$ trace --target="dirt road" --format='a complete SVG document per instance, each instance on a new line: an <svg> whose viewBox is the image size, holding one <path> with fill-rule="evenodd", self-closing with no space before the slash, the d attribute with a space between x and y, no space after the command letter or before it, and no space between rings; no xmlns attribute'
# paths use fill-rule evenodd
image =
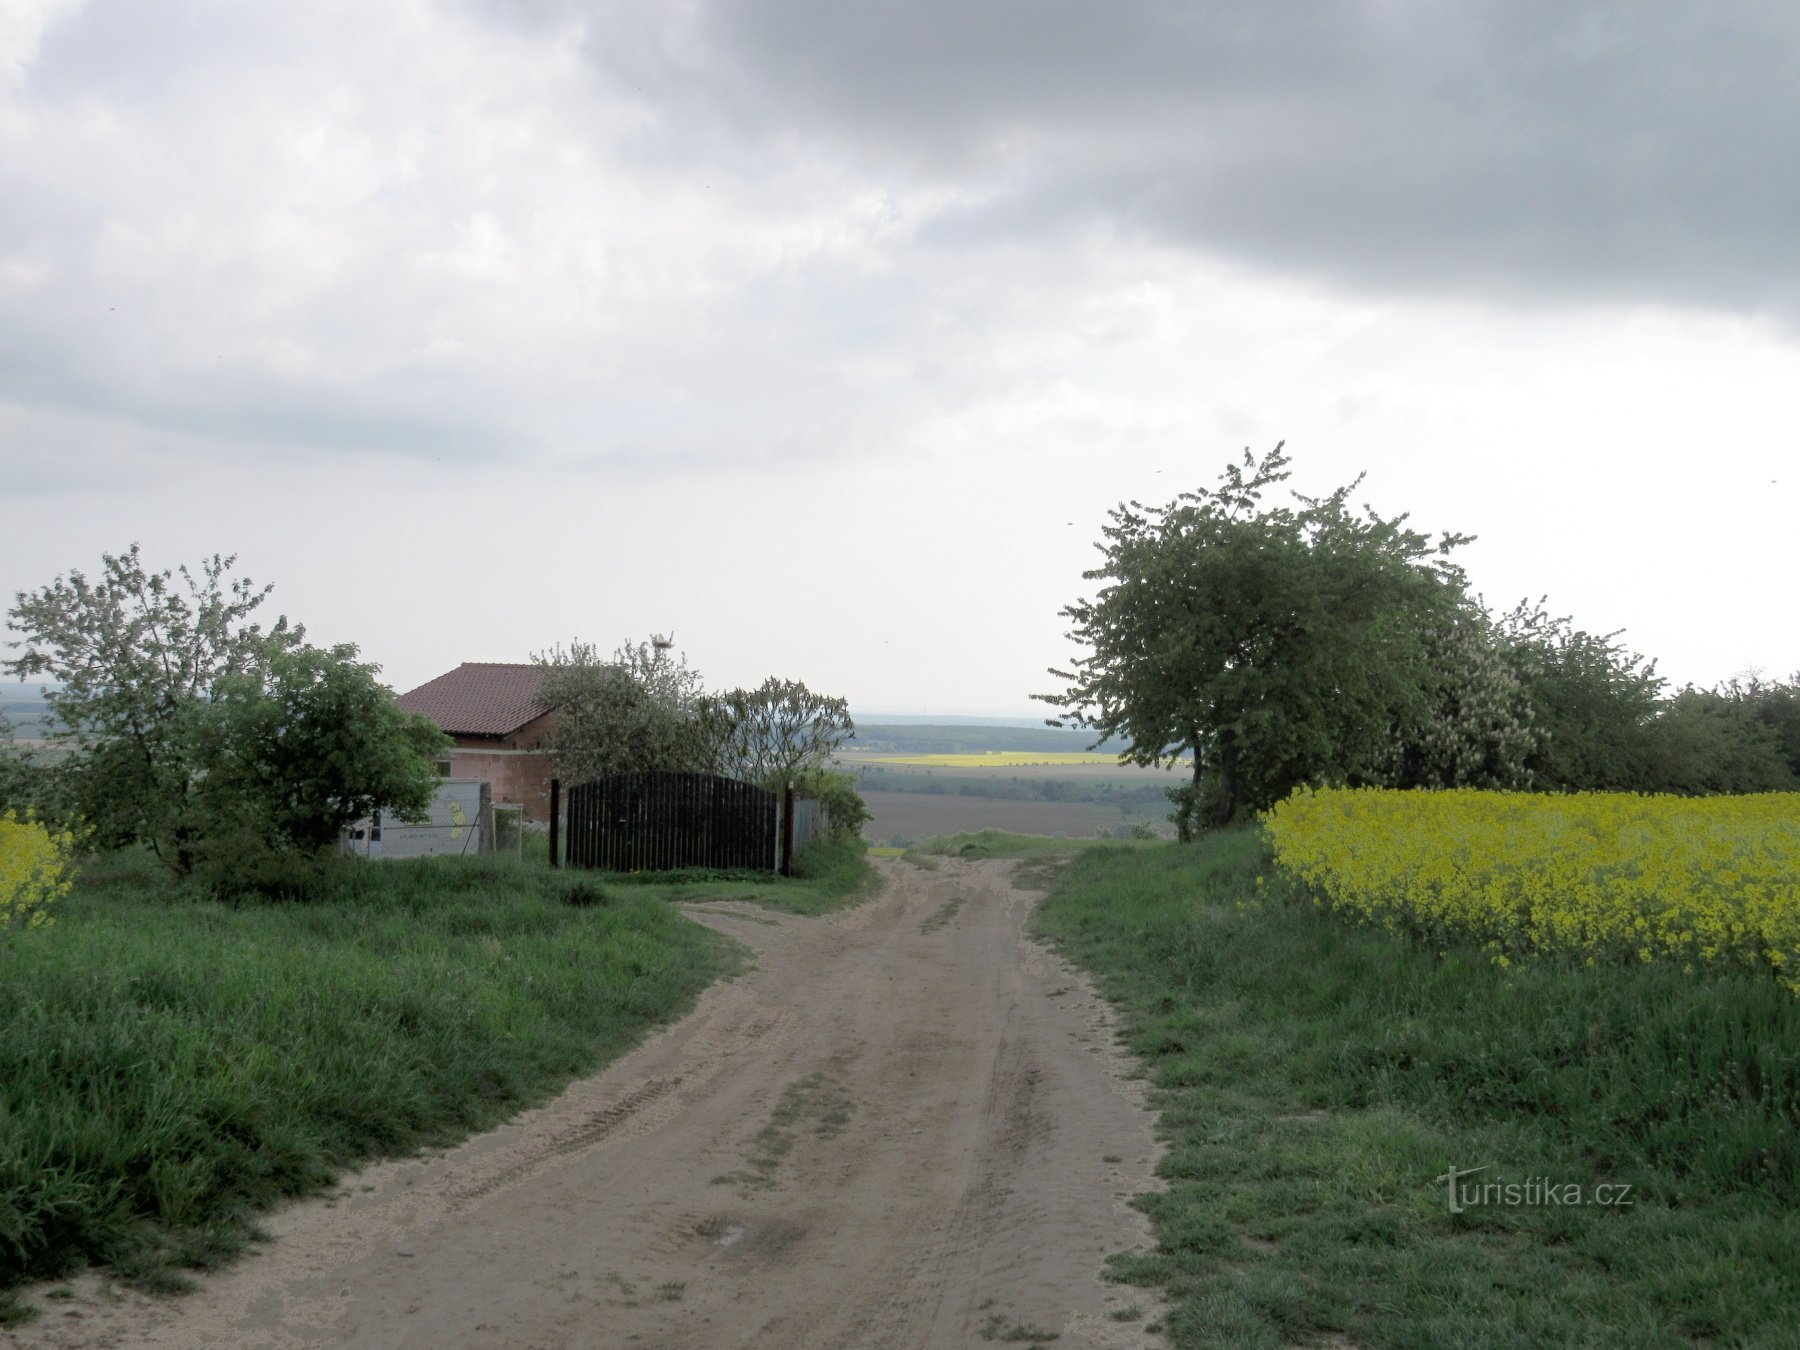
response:
<svg viewBox="0 0 1800 1350"><path fill-rule="evenodd" d="M959 1347L1056 1339L1058 1347L1160 1344L1142 1329L1157 1313L1145 1293L1100 1280L1104 1253L1149 1242L1147 1226L1121 1197L1152 1187L1153 1142L1138 1084L1122 1079L1104 1009L1074 972L1022 934L1034 893L1013 887L1007 862L945 860L936 872L884 860L885 891L861 907L822 919L781 916L738 903L695 906L694 916L753 948L756 970L706 993L694 1014L547 1106L442 1155L378 1165L350 1177L336 1198L296 1204L267 1223L277 1240L185 1298L164 1301L110 1291L90 1280L13 1336L19 1346L419 1347Z"/></svg>

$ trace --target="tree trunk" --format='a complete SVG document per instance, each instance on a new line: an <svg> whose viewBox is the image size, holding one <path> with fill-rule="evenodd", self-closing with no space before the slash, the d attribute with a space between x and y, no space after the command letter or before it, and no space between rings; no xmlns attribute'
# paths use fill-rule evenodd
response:
<svg viewBox="0 0 1800 1350"><path fill-rule="evenodd" d="M1218 827L1224 827L1230 823L1236 812L1238 793L1238 780L1239 748L1234 732L1228 730L1221 733L1220 740L1219 773L1220 777L1219 796L1213 824Z"/></svg>
<svg viewBox="0 0 1800 1350"><path fill-rule="evenodd" d="M1168 789L1166 793L1177 808L1172 818L1177 827L1177 838L1179 843L1188 843L1193 841L1200 818L1202 766L1201 739L1195 730L1187 743L1191 751L1193 769L1190 783L1186 789Z"/></svg>

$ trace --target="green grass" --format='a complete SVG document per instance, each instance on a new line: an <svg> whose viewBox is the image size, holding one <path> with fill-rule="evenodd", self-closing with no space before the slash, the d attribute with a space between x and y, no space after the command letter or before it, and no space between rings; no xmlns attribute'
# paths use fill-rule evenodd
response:
<svg viewBox="0 0 1800 1350"><path fill-rule="evenodd" d="M1013 876L1016 882L1029 886L1045 886L1062 866L1093 850L1133 851L1156 846L1159 841L1105 840L1094 838L1058 838L988 829L976 832L964 832L920 841L902 855L903 860L930 870L936 869L939 856L976 859L1013 858L1021 861Z"/></svg>
<svg viewBox="0 0 1800 1350"><path fill-rule="evenodd" d="M738 900L797 915L816 916L858 904L879 886L879 876L870 865L861 839L829 839L818 841L796 852L794 875L786 878L758 872L592 873L567 872L571 876L588 876L608 891L623 894L654 894L671 901L692 902Z"/></svg>
<svg viewBox="0 0 1800 1350"><path fill-rule="evenodd" d="M1115 1278L1164 1289L1172 1304L1166 1331L1175 1345L1275 1346L1343 1338L1361 1346L1800 1344L1800 1002L1766 978L1646 966L1588 969L1558 960L1500 969L1474 950L1433 951L1344 925L1303 903L1260 897L1254 883L1267 861L1257 835L1235 831L1192 845L1087 850L1061 870L1035 921L1120 1005L1128 1045L1146 1063L1168 1151L1161 1167L1169 1191L1142 1199L1159 1239L1155 1253L1113 1258ZM1480 1181L1631 1185L1630 1207L1480 1204L1450 1213L1443 1175L1486 1165Z"/></svg>
<svg viewBox="0 0 1800 1350"><path fill-rule="evenodd" d="M608 873L565 868L565 876L588 878L609 890L636 893L636 888L657 888L652 893L683 902L738 899L796 915L819 915L858 904L879 888L880 880L868 859L877 856L897 856L897 851L871 848L859 837L818 839L796 851L793 877L783 877L755 869L682 869L660 872ZM527 835L524 852L526 866L547 867L548 858L547 838L541 834Z"/></svg>
<svg viewBox="0 0 1800 1350"><path fill-rule="evenodd" d="M122 855L90 864L53 926L0 940L0 1319L25 1315L8 1290L94 1262L148 1288L179 1287L179 1271L221 1264L255 1234L255 1214L281 1198L320 1191L357 1161L445 1144L504 1119L626 1050L651 1026L683 1012L706 984L739 962L739 948L678 914L667 887L592 885L589 878L503 858L422 860L350 867L329 901L230 905L172 892L147 860ZM840 880L837 873L790 887L813 906Z"/></svg>

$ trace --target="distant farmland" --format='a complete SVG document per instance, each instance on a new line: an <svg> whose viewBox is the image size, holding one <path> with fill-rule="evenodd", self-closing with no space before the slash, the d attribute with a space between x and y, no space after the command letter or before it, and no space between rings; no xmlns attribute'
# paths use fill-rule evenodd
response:
<svg viewBox="0 0 1800 1350"><path fill-rule="evenodd" d="M924 725L859 727L857 738L835 757L840 766L854 773L873 817L862 833L870 842L885 843L898 835L908 840L991 827L1016 833L1091 838L1098 832L1140 822L1163 828L1168 810L1163 788L1186 777L1186 770L1119 764L1115 753L1092 750L1092 735L1067 729Z"/></svg>
<svg viewBox="0 0 1800 1350"><path fill-rule="evenodd" d="M1084 768L1119 769L1161 775L1169 770L1118 764L1115 754L1095 752L990 751L976 753L906 754L882 754L841 752L839 758L848 763L867 763L876 765L975 770L1034 768Z"/></svg>
<svg viewBox="0 0 1800 1350"><path fill-rule="evenodd" d="M835 757L840 766L855 771L908 774L957 780L1010 781L1061 779L1086 782L1121 782L1168 784L1185 779L1191 771L1187 768L1168 769L1117 763L1110 754L1078 760L1071 756L1029 754L1019 759L997 762L998 757L975 755L902 756L841 750Z"/></svg>
<svg viewBox="0 0 1800 1350"><path fill-rule="evenodd" d="M862 832L869 841L884 841L897 834L913 839L991 828L1027 834L1092 838L1102 825L1110 830L1125 820L1118 808L1091 802L1009 801L981 797L864 790L862 795L873 816Z"/></svg>

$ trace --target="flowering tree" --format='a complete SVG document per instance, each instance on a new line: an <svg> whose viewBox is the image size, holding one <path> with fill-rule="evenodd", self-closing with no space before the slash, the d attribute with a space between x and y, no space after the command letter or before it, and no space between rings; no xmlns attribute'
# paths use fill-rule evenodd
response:
<svg viewBox="0 0 1800 1350"><path fill-rule="evenodd" d="M1399 788L1528 788L1533 780L1532 764L1543 748L1544 734L1536 720L1531 694L1516 667L1512 652L1480 606L1465 602L1422 622L1419 632L1423 653L1421 697L1408 703L1394 721L1390 743L1362 778L1371 784Z"/></svg>
<svg viewBox="0 0 1800 1350"><path fill-rule="evenodd" d="M560 777L573 784L609 773L654 769L698 770L716 767L719 741L717 708L704 694L699 673L657 641L623 645L607 659L594 646L578 640L533 656L540 673L538 698L556 712L556 722L545 742Z"/></svg>

